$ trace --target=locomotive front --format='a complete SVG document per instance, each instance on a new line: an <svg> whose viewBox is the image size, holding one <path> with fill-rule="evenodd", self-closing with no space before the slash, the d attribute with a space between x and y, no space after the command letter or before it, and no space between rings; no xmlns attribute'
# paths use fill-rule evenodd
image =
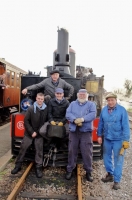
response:
<svg viewBox="0 0 132 200"><path fill-rule="evenodd" d="M75 51L69 47L69 35L68 31L62 28L58 30L58 41L57 50L54 51L53 56L53 67L48 67L47 72L48 76L53 69L57 69L60 73L60 77L70 84L74 87L74 93L70 101L76 100L78 90L81 88L86 88L88 92L92 93L94 96L94 101L97 102L97 117L93 123L93 134L92 132L93 138L93 159L97 160L101 158L102 156L101 146L97 142L97 129L99 118L99 112L101 109L101 105L102 91L103 85L101 85L104 79L98 78L92 80L88 78L81 77L83 78L76 78L75 71L76 73L75 58ZM14 114L12 116L11 128L12 144L12 154L17 157L20 147L24 134L24 116L29 103L30 106L35 100L36 94L39 92L44 92L42 88L38 90L30 91L29 92L26 97L22 94L20 94L21 103L20 104L20 113ZM50 144L47 145L48 142L45 139L44 144L44 161L43 166L66 166L68 158L68 138L63 142L65 143L64 148L58 145L60 140L53 135L53 136ZM47 77L23 76L21 78L21 90L22 90L30 85L36 84L47 78ZM27 160L34 160L35 151L34 149L34 145L33 143L26 153L25 158ZM78 159L78 163L82 163L81 155L79 152ZM66 89L64 92L64 96L67 96L68 92ZM26 107L23 106L26 101ZM96 86L96 90L92 89Z"/></svg>

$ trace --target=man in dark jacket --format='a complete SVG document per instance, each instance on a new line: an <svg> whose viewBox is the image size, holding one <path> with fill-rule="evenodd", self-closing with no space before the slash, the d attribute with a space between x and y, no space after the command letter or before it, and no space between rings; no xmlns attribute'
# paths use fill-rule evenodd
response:
<svg viewBox="0 0 132 200"><path fill-rule="evenodd" d="M35 149L35 155L36 171L35 169L36 175L39 178L43 177L42 176L42 171L43 153L43 139L39 133L39 130L46 120L47 118L47 107L45 103L44 102L44 96L42 93L38 93L36 97L36 101L33 105L29 107L26 113L24 121L25 130L25 134L22 142L19 154L16 160L15 167L11 172L12 174L16 174L17 172L21 170L21 166L24 159L24 158L26 151L33 141L34 139Z"/></svg>
<svg viewBox="0 0 132 200"><path fill-rule="evenodd" d="M30 90L35 90L39 89L44 88L44 93L46 98L46 95L50 95L51 98L54 98L55 96L55 90L58 86L58 88L63 88L64 90L68 90L69 92L68 97L65 98L69 99L73 96L74 90L73 86L68 83L64 80L59 77L60 72L58 70L54 70L50 73L51 77L45 79L41 82L40 83L29 86L26 88L22 90L22 94L26 95L27 91Z"/></svg>
<svg viewBox="0 0 132 200"><path fill-rule="evenodd" d="M55 98L54 98L49 101L48 108L48 122L45 123L40 130L40 134L47 139L49 139L46 136L47 126L48 124L62 126L64 125L67 131L68 129L68 124L66 123L67 121L66 116L65 118L66 113L66 109L67 109L69 105L69 101L68 100L64 98L64 90L61 88L56 88L55 93Z"/></svg>

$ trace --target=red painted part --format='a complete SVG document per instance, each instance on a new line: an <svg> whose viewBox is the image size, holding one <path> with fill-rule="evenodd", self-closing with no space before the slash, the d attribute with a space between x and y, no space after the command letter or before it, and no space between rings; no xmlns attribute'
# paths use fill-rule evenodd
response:
<svg viewBox="0 0 132 200"><path fill-rule="evenodd" d="M99 118L96 118L93 122L93 126L92 139L93 141L97 141L98 136L97 135L97 131L99 120Z"/></svg>
<svg viewBox="0 0 132 200"><path fill-rule="evenodd" d="M17 137L23 137L24 135L25 128L24 125L24 114L18 113L20 114L15 115L14 123L15 121L14 127L15 125L14 130L14 136Z"/></svg>
<svg viewBox="0 0 132 200"><path fill-rule="evenodd" d="M17 114L15 115L14 124L15 122L14 127L15 125L14 130L14 136L17 137L23 137L24 135L24 129L25 131L24 124L24 114L18 113L20 114ZM92 139L94 142L97 141L98 136L97 135L97 127L98 129L99 118L96 118L93 122L93 126ZM11 127L12 125L12 119L11 121ZM12 131L12 128L11 129Z"/></svg>

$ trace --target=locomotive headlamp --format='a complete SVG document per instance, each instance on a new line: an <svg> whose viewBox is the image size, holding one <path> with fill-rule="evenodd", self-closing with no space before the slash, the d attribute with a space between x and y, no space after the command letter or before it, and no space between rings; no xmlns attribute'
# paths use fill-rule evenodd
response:
<svg viewBox="0 0 132 200"><path fill-rule="evenodd" d="M29 108L27 107L30 107L33 103L34 102L30 99L26 98L22 100L20 106L21 104L21 108L24 112L25 111Z"/></svg>

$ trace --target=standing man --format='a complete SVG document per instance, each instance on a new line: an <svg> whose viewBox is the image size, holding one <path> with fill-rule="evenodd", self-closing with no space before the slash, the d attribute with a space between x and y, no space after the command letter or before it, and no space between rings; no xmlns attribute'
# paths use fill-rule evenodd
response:
<svg viewBox="0 0 132 200"><path fill-rule="evenodd" d="M16 174L17 172L21 170L22 162L23 162L26 151L33 141L34 139L35 151L35 157L36 169L35 167L36 176L39 178L41 178L43 174L42 173L43 152L43 138L39 134L39 130L46 120L47 118L47 107L44 102L44 96L42 93L38 93L36 97L36 102L31 106L30 106L26 112L26 114L24 120L25 131L25 135L22 142L19 154L16 160L15 167L11 172L12 174Z"/></svg>
<svg viewBox="0 0 132 200"><path fill-rule="evenodd" d="M106 177L101 179L104 182L112 182L114 181L113 189L117 190L120 189L120 183L122 175L123 163L124 161L125 149L129 148L130 130L129 125L129 121L127 112L125 108L118 104L117 103L117 95L111 93L106 96L107 104L108 105L104 107L101 113L100 118L98 129L98 143L102 145L102 136L104 136L104 140L103 147L104 150L103 155L104 163L107 173ZM113 166L112 157L112 153L113 155L114 160L114 164Z"/></svg>
<svg viewBox="0 0 132 200"><path fill-rule="evenodd" d="M93 177L91 176L92 166L92 152L93 148L92 139L92 122L95 118L96 114L96 107L94 103L90 101L88 101L88 94L86 89L80 89L77 95L77 100L72 102L68 108L66 113L66 117L69 122L70 122L69 127L70 132L69 133L69 146L68 163L66 177L67 180L70 180L72 176L72 172L73 170L76 166L77 159L79 146L80 146L81 153L84 165L84 169L86 170L86 176L87 180L91 182L93 181Z"/></svg>
<svg viewBox="0 0 132 200"><path fill-rule="evenodd" d="M30 90L35 90L39 89L44 88L44 92L45 96L48 95L50 95L51 98L54 98L55 96L55 90L57 87L61 88L65 90L65 89L69 90L69 92L68 97L66 97L68 100L73 96L74 90L73 86L68 83L64 80L59 77L60 73L58 70L52 70L54 71L50 72L51 77L47 78L41 82L37 84L35 84L26 88L22 90L22 94L26 95L27 91Z"/></svg>

